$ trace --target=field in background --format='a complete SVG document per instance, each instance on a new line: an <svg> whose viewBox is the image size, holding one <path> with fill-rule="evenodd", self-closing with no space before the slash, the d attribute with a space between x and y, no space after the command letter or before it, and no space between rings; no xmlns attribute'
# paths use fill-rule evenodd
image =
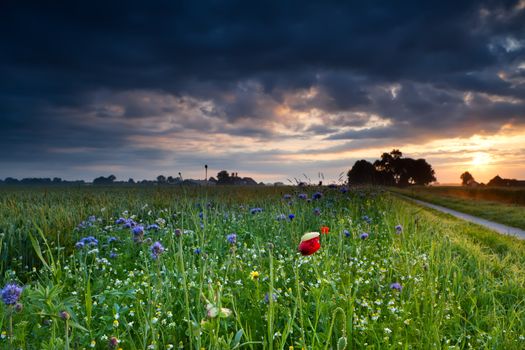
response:
<svg viewBox="0 0 525 350"><path fill-rule="evenodd" d="M0 230L2 234L2 285L13 280L25 285L21 312L2 305L0 348L55 349L71 347L109 349L116 340L123 349L218 348L286 349L290 347L312 349L395 348L445 348L449 349L482 348L522 349L525 345L525 275L525 243L405 202L378 189L355 189L343 194L339 189L317 188L250 188L86 187L40 189L30 188L0 189ZM320 230L321 226L328 226L331 232L321 236L321 249L312 256L303 257L296 251L302 233ZM146 227L155 223L159 227L147 229L141 243L134 242L132 230L115 221L122 216ZM151 245L157 240L167 249L156 259L151 258ZM91 237L85 247L73 248L82 237ZM319 199L311 200L317 190L323 193ZM228 235L236 233L234 242ZM403 226L400 234L395 225ZM360 238L365 231L369 238ZM65 310L70 318L62 317ZM17 326L10 330L11 321Z"/></svg>
<svg viewBox="0 0 525 350"><path fill-rule="evenodd" d="M510 226L525 229L525 189L489 188L438 187L411 187L403 189L395 188L388 189L394 192L442 206L489 220ZM521 203L519 204L510 204L512 203Z"/></svg>

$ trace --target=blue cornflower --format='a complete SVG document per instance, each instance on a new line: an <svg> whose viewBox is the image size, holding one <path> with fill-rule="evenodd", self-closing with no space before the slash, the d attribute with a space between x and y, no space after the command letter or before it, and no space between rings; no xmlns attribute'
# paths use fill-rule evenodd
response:
<svg viewBox="0 0 525 350"><path fill-rule="evenodd" d="M3 302L7 305L13 305L17 303L20 298L23 288L14 283L10 283L5 286L1 291L1 295Z"/></svg>
<svg viewBox="0 0 525 350"><path fill-rule="evenodd" d="M201 220L204 216L203 212L199 212L199 217Z"/></svg>
<svg viewBox="0 0 525 350"><path fill-rule="evenodd" d="M394 290L401 291L403 287L402 287L400 283L396 282L390 285L390 288Z"/></svg>
<svg viewBox="0 0 525 350"><path fill-rule="evenodd" d="M284 200L290 200L292 196L289 194L284 194L283 197Z"/></svg>
<svg viewBox="0 0 525 350"><path fill-rule="evenodd" d="M345 229L344 231L343 229L343 232L346 237L350 237L350 232L349 231Z"/></svg>
<svg viewBox="0 0 525 350"><path fill-rule="evenodd" d="M232 245L236 243L237 239L237 235L234 233L230 233L232 234L227 235L227 240L231 245L232 243Z"/></svg>
<svg viewBox="0 0 525 350"><path fill-rule="evenodd" d="M79 242L76 243L75 247L78 249L82 248L86 245L93 247L98 245L98 241L95 237L91 236L90 236L82 238Z"/></svg>
<svg viewBox="0 0 525 350"><path fill-rule="evenodd" d="M299 199L303 199L304 200L308 198L307 194L303 193L299 194L298 197Z"/></svg>
<svg viewBox="0 0 525 350"><path fill-rule="evenodd" d="M137 225L139 226L134 227L132 231L135 236L140 235L144 233L144 227L141 225Z"/></svg>
<svg viewBox="0 0 525 350"><path fill-rule="evenodd" d="M77 249L81 249L84 248L85 244L83 243L85 242L79 241L75 244L75 248Z"/></svg>
<svg viewBox="0 0 525 350"><path fill-rule="evenodd" d="M362 233L360 236L361 239L364 240L368 238L369 236L369 234L367 233Z"/></svg>
<svg viewBox="0 0 525 350"><path fill-rule="evenodd" d="M315 208L314 211L314 215L319 216L321 212L319 208Z"/></svg>
<svg viewBox="0 0 525 350"><path fill-rule="evenodd" d="M118 239L116 237L112 236L108 238L108 244L110 244L116 242Z"/></svg>
<svg viewBox="0 0 525 350"><path fill-rule="evenodd" d="M130 219L127 219L124 224L124 228L131 228L136 226L137 224L134 220Z"/></svg>
<svg viewBox="0 0 525 350"><path fill-rule="evenodd" d="M164 251L165 249L160 242L157 241L152 245L150 249L151 251L151 255L152 259L156 260Z"/></svg>
<svg viewBox="0 0 525 350"><path fill-rule="evenodd" d="M371 218L366 215L365 214L362 218L363 220L369 224L371 224L372 220Z"/></svg>
<svg viewBox="0 0 525 350"><path fill-rule="evenodd" d="M288 216L289 220L293 220L295 217L295 215L293 214L289 214Z"/></svg>
<svg viewBox="0 0 525 350"><path fill-rule="evenodd" d="M399 224L395 226L395 229L397 234L401 234L403 232L403 228L402 225Z"/></svg>
<svg viewBox="0 0 525 350"><path fill-rule="evenodd" d="M345 186L344 186L339 189L340 191L340 192L344 194L348 192L348 188Z"/></svg>
<svg viewBox="0 0 525 350"><path fill-rule="evenodd" d="M264 210L261 208L256 207L258 208L253 208L250 210L251 214L254 214L262 212Z"/></svg>
<svg viewBox="0 0 525 350"><path fill-rule="evenodd" d="M201 254L201 249L200 248L197 248L194 250L194 254L198 255Z"/></svg>
<svg viewBox="0 0 525 350"><path fill-rule="evenodd" d="M95 222L96 220L96 216L92 215L88 217L88 221L91 222Z"/></svg>
<svg viewBox="0 0 525 350"><path fill-rule="evenodd" d="M322 198L323 194L320 192L315 192L312 196L312 197L314 200L318 200L318 199Z"/></svg>
<svg viewBox="0 0 525 350"><path fill-rule="evenodd" d="M113 259L117 257L118 255L117 253L112 251L109 255L110 258Z"/></svg>

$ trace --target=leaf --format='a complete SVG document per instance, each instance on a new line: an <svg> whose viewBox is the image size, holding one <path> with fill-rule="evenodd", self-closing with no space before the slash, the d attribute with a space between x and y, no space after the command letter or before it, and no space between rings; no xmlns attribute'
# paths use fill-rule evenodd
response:
<svg viewBox="0 0 525 350"><path fill-rule="evenodd" d="M47 268L51 270L50 266L48 264L44 258L42 254L41 249L39 243L31 233L30 232L28 233L31 241L31 243L38 257L46 267Z"/></svg>
<svg viewBox="0 0 525 350"><path fill-rule="evenodd" d="M231 347L233 349L239 346L240 341L243 334L243 329L240 329L236 334L232 342Z"/></svg>

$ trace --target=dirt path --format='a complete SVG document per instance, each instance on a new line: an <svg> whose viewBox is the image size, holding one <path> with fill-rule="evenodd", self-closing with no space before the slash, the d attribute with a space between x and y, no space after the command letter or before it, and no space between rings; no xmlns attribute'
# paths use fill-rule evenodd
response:
<svg viewBox="0 0 525 350"><path fill-rule="evenodd" d="M464 213L441 206L430 203L409 197L402 195L398 195L407 200L412 201L422 206L428 207L436 210L442 212L449 214L453 216L485 227L495 231L502 234L512 235L516 237L521 239L525 239L525 231L521 229L513 227L508 226Z"/></svg>

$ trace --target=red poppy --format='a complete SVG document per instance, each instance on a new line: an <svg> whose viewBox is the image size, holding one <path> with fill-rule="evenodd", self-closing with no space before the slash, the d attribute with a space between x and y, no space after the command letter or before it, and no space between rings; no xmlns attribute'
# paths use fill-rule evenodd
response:
<svg viewBox="0 0 525 350"><path fill-rule="evenodd" d="M298 249L301 254L305 256L314 254L316 251L320 249L320 243L319 238L320 234L317 232L310 232L305 234L304 234L301 239Z"/></svg>
<svg viewBox="0 0 525 350"><path fill-rule="evenodd" d="M324 234L328 234L330 230L328 226L321 226L321 233Z"/></svg>

